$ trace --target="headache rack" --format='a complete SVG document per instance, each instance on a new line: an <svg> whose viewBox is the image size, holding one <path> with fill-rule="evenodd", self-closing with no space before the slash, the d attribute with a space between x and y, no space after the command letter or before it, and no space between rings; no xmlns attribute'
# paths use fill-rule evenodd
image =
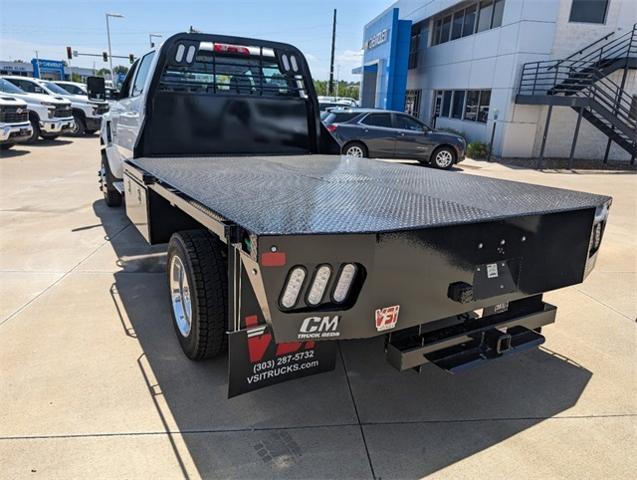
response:
<svg viewBox="0 0 637 480"><path fill-rule="evenodd" d="M175 60L181 57L182 61L169 62L162 73L159 86L160 91L168 91L224 95L250 95L259 96L308 98L304 78L299 72L299 64L294 56L283 53L278 57L273 49L261 46L255 47L208 42L201 42L199 47L191 62L185 61L188 54L186 48L175 51Z"/></svg>

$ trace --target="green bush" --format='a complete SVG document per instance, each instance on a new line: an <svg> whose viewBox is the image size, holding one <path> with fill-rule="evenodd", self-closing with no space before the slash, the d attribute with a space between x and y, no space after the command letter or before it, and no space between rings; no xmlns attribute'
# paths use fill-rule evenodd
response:
<svg viewBox="0 0 637 480"><path fill-rule="evenodd" d="M467 156L473 159L486 159L488 154L488 145L479 141L475 141L468 144L467 149Z"/></svg>

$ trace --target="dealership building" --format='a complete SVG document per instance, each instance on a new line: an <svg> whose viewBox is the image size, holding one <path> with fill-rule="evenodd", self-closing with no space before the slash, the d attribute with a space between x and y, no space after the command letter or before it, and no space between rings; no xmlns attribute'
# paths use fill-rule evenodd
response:
<svg viewBox="0 0 637 480"><path fill-rule="evenodd" d="M80 76L81 81L85 82L87 77L95 75L95 70L86 68L76 67L69 67L66 62L57 60L43 59L38 59L34 58L29 63L21 61L4 61L0 60L0 75L14 75L39 78L50 80L70 80L72 73Z"/></svg>
<svg viewBox="0 0 637 480"><path fill-rule="evenodd" d="M461 132L470 141L493 142L493 155L500 157L537 158L541 157L634 160L637 140L635 121L637 114L637 0L399 0L367 24L363 36L363 64L353 72L361 75L361 106L406 111L439 128Z"/></svg>

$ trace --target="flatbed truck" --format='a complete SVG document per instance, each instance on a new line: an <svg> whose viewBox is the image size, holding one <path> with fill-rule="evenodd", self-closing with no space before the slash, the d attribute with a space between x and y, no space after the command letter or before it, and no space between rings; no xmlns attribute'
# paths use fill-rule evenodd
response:
<svg viewBox="0 0 637 480"><path fill-rule="evenodd" d="M430 363L453 373L543 344L542 327L555 321L556 307L542 301L542 293L582 282L595 266L611 203L610 197L503 180L340 155L338 145L320 122L318 102L307 62L299 50L287 44L253 39L184 32L173 36L134 65L113 108L104 117L102 128L102 166L106 162L108 175L101 177L103 191L124 195L127 216L150 244L168 243L167 275L172 321L184 354L196 361L229 352L229 396L334 368L337 341L383 336L387 361L399 370L418 369ZM104 83L95 77L88 82L90 96L98 98L104 94Z"/></svg>

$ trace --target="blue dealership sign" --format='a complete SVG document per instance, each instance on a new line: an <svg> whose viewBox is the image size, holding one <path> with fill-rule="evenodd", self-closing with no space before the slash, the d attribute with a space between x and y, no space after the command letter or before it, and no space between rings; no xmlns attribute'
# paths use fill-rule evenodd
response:
<svg viewBox="0 0 637 480"><path fill-rule="evenodd" d="M408 60L412 22L407 20L399 20L399 8L390 8L365 26L363 44L364 51L362 68L356 69L352 72L363 74L362 84L362 100L363 106L403 111L404 107L408 65Z"/></svg>
<svg viewBox="0 0 637 480"><path fill-rule="evenodd" d="M65 79L65 75L64 70L65 66L65 62L61 61L52 60L44 59L37 59L33 58L31 62L33 66L33 76L36 78L41 78L43 74L49 73L57 75L61 79Z"/></svg>

